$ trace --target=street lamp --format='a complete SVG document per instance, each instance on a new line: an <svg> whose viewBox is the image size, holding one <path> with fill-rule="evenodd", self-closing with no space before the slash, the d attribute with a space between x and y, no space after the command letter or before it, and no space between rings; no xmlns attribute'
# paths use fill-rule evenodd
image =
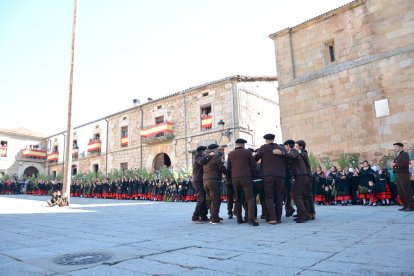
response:
<svg viewBox="0 0 414 276"><path fill-rule="evenodd" d="M220 144L222 137L225 136L227 137L230 142L230 138L232 134L232 130L230 129L224 130L224 127L225 123L223 119L220 119L218 123L218 124L221 128L222 129L221 132L221 137L219 143Z"/></svg>

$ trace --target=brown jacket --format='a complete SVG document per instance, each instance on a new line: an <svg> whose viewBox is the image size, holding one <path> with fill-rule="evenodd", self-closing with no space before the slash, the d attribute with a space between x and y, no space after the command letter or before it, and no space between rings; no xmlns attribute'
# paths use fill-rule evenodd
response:
<svg viewBox="0 0 414 276"><path fill-rule="evenodd" d="M269 176L273 176L285 178L286 176L285 157L281 155L277 155L273 154L273 149L278 149L282 151L282 153L286 154L286 149L274 143L266 144L260 147L260 148L254 157L256 161L261 160L261 172L264 177Z"/></svg>
<svg viewBox="0 0 414 276"><path fill-rule="evenodd" d="M194 159L193 163L192 180L194 182L202 182L203 178L203 165L212 157L208 156L204 156L200 153L197 153L197 154Z"/></svg>
<svg viewBox="0 0 414 276"><path fill-rule="evenodd" d="M396 157L396 158L394 161L395 165L393 169L394 173L404 173L409 174L409 156L407 152L403 151Z"/></svg>
<svg viewBox="0 0 414 276"><path fill-rule="evenodd" d="M257 174L256 171L256 163L252 154L250 151L242 147L239 147L232 151L228 155L228 170L231 174L232 177L252 177Z"/></svg>
<svg viewBox="0 0 414 276"><path fill-rule="evenodd" d="M286 154L287 158L291 158L293 162L292 163L292 170L293 176L305 175L309 175L308 168L305 161L309 162L308 158L307 153L306 151L299 153L296 149L292 149L289 153Z"/></svg>
<svg viewBox="0 0 414 276"><path fill-rule="evenodd" d="M221 158L222 157L217 154L212 156L212 158L207 161L203 166L203 180L209 180L211 179L222 180L222 176L224 173L225 175L227 170Z"/></svg>

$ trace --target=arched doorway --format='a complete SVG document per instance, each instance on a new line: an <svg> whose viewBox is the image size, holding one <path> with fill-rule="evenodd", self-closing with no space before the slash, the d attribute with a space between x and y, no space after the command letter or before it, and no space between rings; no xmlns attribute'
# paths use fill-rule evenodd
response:
<svg viewBox="0 0 414 276"><path fill-rule="evenodd" d="M32 166L30 166L26 168L23 174L24 176L28 178L33 176L34 174L35 176L36 177L37 177L39 173L38 169Z"/></svg>
<svg viewBox="0 0 414 276"><path fill-rule="evenodd" d="M171 162L170 157L166 154L164 153L160 153L156 155L153 161L153 166L154 170L158 170L160 169L164 166L169 167L171 166Z"/></svg>

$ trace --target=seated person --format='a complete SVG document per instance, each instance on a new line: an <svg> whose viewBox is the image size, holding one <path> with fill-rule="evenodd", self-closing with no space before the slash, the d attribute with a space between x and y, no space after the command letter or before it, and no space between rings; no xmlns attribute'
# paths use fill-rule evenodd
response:
<svg viewBox="0 0 414 276"><path fill-rule="evenodd" d="M57 191L53 192L51 200L47 201L48 207L52 207L58 205L60 207L64 206L62 205L63 201L60 191Z"/></svg>

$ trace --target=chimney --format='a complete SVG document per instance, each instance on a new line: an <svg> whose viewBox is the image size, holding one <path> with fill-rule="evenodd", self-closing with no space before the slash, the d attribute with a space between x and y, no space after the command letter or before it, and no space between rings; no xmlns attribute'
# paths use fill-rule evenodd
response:
<svg viewBox="0 0 414 276"><path fill-rule="evenodd" d="M138 99L133 99L133 106L136 107L139 105L140 105L140 100Z"/></svg>

